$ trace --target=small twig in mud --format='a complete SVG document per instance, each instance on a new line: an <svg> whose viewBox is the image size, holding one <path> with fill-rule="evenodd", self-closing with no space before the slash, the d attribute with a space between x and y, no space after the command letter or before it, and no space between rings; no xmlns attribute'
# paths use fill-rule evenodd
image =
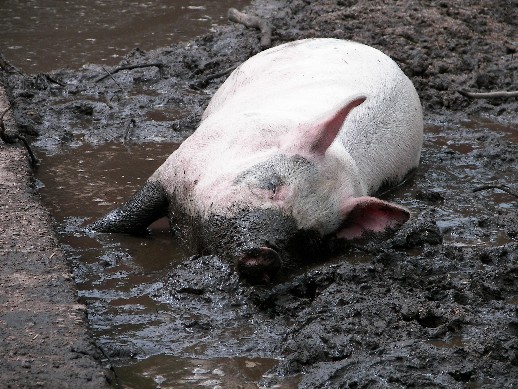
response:
<svg viewBox="0 0 518 389"><path fill-rule="evenodd" d="M132 134L132 130L136 125L136 120L133 118L131 118L126 128L123 138L123 143L124 143L129 140L130 140Z"/></svg>
<svg viewBox="0 0 518 389"><path fill-rule="evenodd" d="M471 98L489 98L487 99L496 98L507 98L518 97L518 91L505 91L485 92L481 92L479 93L475 92L471 92L464 90L458 90L458 93L462 95L463 96Z"/></svg>
<svg viewBox="0 0 518 389"><path fill-rule="evenodd" d="M9 107L4 111L0 117L0 120L3 124L3 119L6 114L12 109L12 107L10 104Z"/></svg>
<svg viewBox="0 0 518 389"><path fill-rule="evenodd" d="M516 192L504 185L484 185L473 189L473 193L485 190L494 189L498 189L505 192L514 197L518 198L518 192Z"/></svg>
<svg viewBox="0 0 518 389"><path fill-rule="evenodd" d="M96 82L99 82L112 75L113 74L123 70L130 70L138 68L153 67L157 67L161 70L164 66L164 64L160 63L150 63L148 64L141 64L131 65L121 66L116 68L111 71L111 75L109 71L108 74L109 75L105 75L96 80Z"/></svg>
<svg viewBox="0 0 518 389"><path fill-rule="evenodd" d="M68 86L66 84L59 81L55 79L49 75L48 74L44 74L45 78L50 82L56 84L60 86L64 87Z"/></svg>
<svg viewBox="0 0 518 389"><path fill-rule="evenodd" d="M31 166L34 167L38 165L39 161L33 152L26 138L18 134L10 135L6 133L5 125L3 119L7 112L13 108L10 105L2 114L0 117L0 138L7 144L12 144L18 142L16 141L21 141L24 145L29 155L31 162Z"/></svg>
<svg viewBox="0 0 518 389"><path fill-rule="evenodd" d="M31 162L31 166L34 167L38 165L40 161L38 159L33 152L26 138L20 135L16 135L17 139L23 143L29 155Z"/></svg>
<svg viewBox="0 0 518 389"><path fill-rule="evenodd" d="M105 102L109 109L113 109L113 105L111 104L111 100L108 96L108 95L103 96L105 97Z"/></svg>
<svg viewBox="0 0 518 389"><path fill-rule="evenodd" d="M101 347L97 344L94 345L100 350L100 351L104 357L105 357L109 364L109 370L112 372L115 379L116 388L122 388L118 375L113 366L113 363L111 359Z"/></svg>
<svg viewBox="0 0 518 389"><path fill-rule="evenodd" d="M8 62L3 56L0 52L0 69L1 69L7 73L17 73L23 76L27 76L25 74L13 65Z"/></svg>
<svg viewBox="0 0 518 389"><path fill-rule="evenodd" d="M221 72L220 72L210 75L199 81L194 82L189 85L193 89L200 89L206 87L209 83L211 81L218 78L225 76L229 74L234 70L236 69L236 66L232 66L232 67Z"/></svg>
<svg viewBox="0 0 518 389"><path fill-rule="evenodd" d="M117 82L113 76L106 68L102 67L102 68L114 82L121 90L123 90L119 83Z"/></svg>
<svg viewBox="0 0 518 389"><path fill-rule="evenodd" d="M230 8L228 12L228 19L231 21L242 24L249 28L254 28L259 29L261 33L261 37L260 46L264 49L271 47L272 28L265 20L258 17L245 14L241 12L234 8Z"/></svg>

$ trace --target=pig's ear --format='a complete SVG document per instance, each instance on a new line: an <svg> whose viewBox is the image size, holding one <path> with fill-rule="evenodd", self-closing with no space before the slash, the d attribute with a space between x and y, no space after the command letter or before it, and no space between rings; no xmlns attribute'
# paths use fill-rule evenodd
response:
<svg viewBox="0 0 518 389"><path fill-rule="evenodd" d="M356 107L363 103L367 99L364 97L358 97L349 100L338 108L329 112L321 118L314 122L301 125L281 138L280 143L281 148L298 154L307 152L311 154L324 155L326 151L335 139L350 112Z"/></svg>
<svg viewBox="0 0 518 389"><path fill-rule="evenodd" d="M367 99L364 97L359 97L345 104L336 111L329 115L328 115L316 123L311 124L306 130L306 135L309 142L309 151L316 154L323 155L334 140L338 134L350 112L356 107L363 103Z"/></svg>
<svg viewBox="0 0 518 389"><path fill-rule="evenodd" d="M342 205L340 211L343 221L339 228L336 232L336 236L341 239L350 240L360 238L369 233L381 233L388 229L397 229L409 219L410 215L409 211L402 207L373 197L360 197L356 198L348 198Z"/></svg>

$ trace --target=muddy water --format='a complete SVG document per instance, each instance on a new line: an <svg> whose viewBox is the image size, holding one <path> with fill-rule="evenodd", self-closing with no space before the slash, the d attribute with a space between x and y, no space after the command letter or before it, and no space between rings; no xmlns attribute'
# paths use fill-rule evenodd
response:
<svg viewBox="0 0 518 389"><path fill-rule="evenodd" d="M48 72L54 69L69 67L78 68L87 63L114 65L129 51L137 47L143 50L149 50L188 40L207 32L215 25L225 23L227 10L231 7L242 8L250 3L245 0L222 0L214 1L192 0L158 0L154 1L96 0L67 1L53 0L31 0L27 1L3 0L0 4L0 51L15 65L30 73Z"/></svg>
<svg viewBox="0 0 518 389"><path fill-rule="evenodd" d="M243 354L235 349L211 345L214 340L196 338L178 328L174 318L196 319L185 312L179 312L156 297L157 291L161 289L170 269L189 256L169 233L167 221L162 220L154 224L148 237L134 237L122 235L87 236L82 231L80 225L105 213L137 189L177 146L176 144L153 144L133 145L108 144L98 147L84 145L63 149L60 153L42 157L42 164L37 174L42 197L57 221L62 245L73 265L80 300L89 306L91 328L98 343L110 357L116 368L118 379L122 384L136 388L152 388L167 384L173 387L216 386L223 383L225 387L250 387L278 362L275 358L258 356L253 353ZM251 333L249 328L229 329L227 336L238 339ZM134 358L140 362L128 364L127 357ZM119 356L123 363L117 363Z"/></svg>
<svg viewBox="0 0 518 389"><path fill-rule="evenodd" d="M274 347L259 350L251 348L249 340L260 335L253 318L244 319L226 311L224 301L219 312L210 312L214 307L200 300L199 304L184 306L181 300L163 299L169 271L190 257L168 232L166 221L156 223L149 237L133 237L121 235L86 236L80 229L80 224L104 213L129 196L162 162L178 146L173 144L147 144L135 145L108 144L98 147L83 145L68 147L53 155L45 156L37 177L42 182L41 195L57 220L63 246L72 261L81 301L89 305L90 324L96 341L111 359L121 383L130 387L238 387L254 387L281 358ZM496 190L472 193L471 189L490 183L514 183L516 170L498 170L498 160L487 159L489 149L498 155L498 145L504 141L518 142L518 134L512 129L485 121L474 121L455 126L431 125L427 127L422 163L414 181L392 194L393 200L405 205L418 215L423 201L436 203L437 223L445 240L454 245L499 245L512 240L502 229L479 229L480 220L513 206L512 197ZM430 339L430 344L439 347L452 347L470 342L461 336L454 339ZM348 253L347 257L336 258L358 264L370 259L363 253ZM273 330L267 341L277 345L282 336ZM296 380L285 382L285 387L296 386ZM433 194L423 200L423 193ZM212 325L219 320L223 325ZM478 152L484 148L484 156Z"/></svg>

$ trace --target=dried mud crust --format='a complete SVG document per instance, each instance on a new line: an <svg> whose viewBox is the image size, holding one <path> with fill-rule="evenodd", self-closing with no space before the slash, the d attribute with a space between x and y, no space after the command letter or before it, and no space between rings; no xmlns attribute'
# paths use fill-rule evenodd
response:
<svg viewBox="0 0 518 389"><path fill-rule="evenodd" d="M475 183L482 184L489 179L504 179L503 184L515 185L517 175L516 127L518 107L517 99L471 100L458 94L457 90L518 90L517 32L518 6L515 0L454 2L308 1L254 1L250 11L272 22L274 44L309 37L332 37L355 40L377 47L394 58L416 86L422 100L428 123L442 123L426 136L422 165L412 184L416 191L394 193L393 197L411 207L416 217L388 241L361 244L361 249L368 252L368 261L357 263L345 261L317 264L310 270L266 288L250 288L236 280L228 264L215 257L194 258L172 271L166 288L154 297L195 310L202 303L227 309L201 325L191 324L190 330L215 332L222 327L256 323L258 353L280 355L285 359L275 372L279 375L303 373L300 387L510 387L518 385L518 248L516 199L507 200L509 205L503 208L486 193L479 197L469 193ZM193 131L204 107L225 76L211 77L226 72L260 50L257 32L229 24L186 45L180 45L146 53L135 49L120 65L161 63L159 65L112 72L109 78L100 66L87 66L78 71L60 70L50 75L24 75L5 66L1 76L8 87L17 122L24 133L39 134L38 145L53 150L73 142L182 140ZM510 137L505 138L482 122L479 129L461 128L456 124L476 114L510 124ZM458 146L465 143L471 151L460 153ZM277 378L271 377L261 383L273 385ZM438 136L444 137L444 143L433 143ZM215 277L208 277L207 269L214 269ZM479 176L469 174L483 166Z"/></svg>

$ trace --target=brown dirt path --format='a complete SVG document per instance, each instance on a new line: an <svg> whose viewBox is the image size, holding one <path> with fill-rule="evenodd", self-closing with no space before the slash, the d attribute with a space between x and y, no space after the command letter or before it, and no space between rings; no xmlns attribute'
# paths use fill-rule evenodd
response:
<svg viewBox="0 0 518 389"><path fill-rule="evenodd" d="M0 236L0 348L0 388L99 388L108 387L102 368L95 359L96 350L87 333L85 307L76 301L73 281L51 225L49 214L41 205L32 188L32 174L23 148L0 144L0 217L3 226ZM0 85L0 112L4 112L7 106L4 89ZM12 117L8 114L4 121L8 132L14 124Z"/></svg>

